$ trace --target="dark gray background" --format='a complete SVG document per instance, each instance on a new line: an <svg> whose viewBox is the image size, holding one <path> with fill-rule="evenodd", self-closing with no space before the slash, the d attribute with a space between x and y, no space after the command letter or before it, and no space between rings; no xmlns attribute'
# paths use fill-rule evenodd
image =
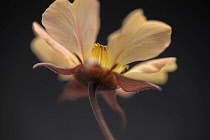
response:
<svg viewBox="0 0 210 140"><path fill-rule="evenodd" d="M206 115L209 110L208 105L210 100L209 95L209 77L208 73L209 55L209 24L207 20L209 17L209 5L203 1L195 0L186 0L182 2L165 0L161 1L147 0L130 1L116 0L101 0L101 29L97 41L106 45L106 37L112 32L119 28L124 17L130 12L135 9L140 8L144 9L146 16L150 19L164 21L173 27L172 42L170 46L160 57L177 56L179 69L175 73L170 73L168 83L162 87L164 91L160 92L150 90L141 92L133 97L127 99L119 98L119 103L127 114L127 120L128 124L127 129L123 132L119 131L120 126L116 116L100 96L99 99L99 104L110 128L117 140L208 140L209 122L209 117ZM31 41L34 37L31 27L33 21L41 22L41 16L44 11L54 0L0 0L0 17L1 53L0 57L1 67L1 77L0 108L0 139L5 140L93 140L105 139L104 138L92 113L87 97L73 102L58 102L57 97L62 91L65 82L59 82L55 73L41 68L33 70L32 66L39 61L32 53L29 46Z"/></svg>

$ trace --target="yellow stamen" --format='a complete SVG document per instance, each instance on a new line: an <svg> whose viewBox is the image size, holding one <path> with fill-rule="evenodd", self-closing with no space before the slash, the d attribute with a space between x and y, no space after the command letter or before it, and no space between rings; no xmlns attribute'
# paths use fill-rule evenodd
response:
<svg viewBox="0 0 210 140"><path fill-rule="evenodd" d="M120 73L124 71L125 70L129 69L129 65L122 65L124 66L119 66L114 69L113 71L114 71L118 73Z"/></svg>
<svg viewBox="0 0 210 140"><path fill-rule="evenodd" d="M98 43L95 43L92 49L91 56L91 58L94 58L101 67L107 68L108 60L108 46L104 46ZM118 72L116 73L120 73L126 69L128 69L129 66L128 65L124 65L122 66L118 66L112 71Z"/></svg>
<svg viewBox="0 0 210 140"><path fill-rule="evenodd" d="M105 67L107 66L108 58L108 52L107 54L108 50L108 47L106 46L104 46L98 43L95 43L92 50L91 57L94 58L101 67Z"/></svg>

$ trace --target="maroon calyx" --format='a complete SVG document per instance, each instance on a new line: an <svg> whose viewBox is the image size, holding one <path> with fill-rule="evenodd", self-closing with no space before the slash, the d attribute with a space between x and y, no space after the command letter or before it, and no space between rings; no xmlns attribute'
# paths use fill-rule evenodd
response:
<svg viewBox="0 0 210 140"><path fill-rule="evenodd" d="M117 114L121 124L122 129L125 129L126 127L126 116L123 110L119 105L117 101L116 92L115 90L110 90L112 91L102 91L100 92L103 97L105 100L109 105L116 113Z"/></svg>
<svg viewBox="0 0 210 140"><path fill-rule="evenodd" d="M81 66L82 65L79 65L73 68L62 68L50 63L38 63L34 65L33 68L38 68L36 67L44 66L57 73L65 75L74 75Z"/></svg>
<svg viewBox="0 0 210 140"><path fill-rule="evenodd" d="M88 83L91 81L93 81L97 83L98 85L98 90L103 91L115 90L117 88L117 84L116 84L114 76L110 70L105 70L98 65L95 65L88 67L84 65L79 69L75 75L75 79L76 79L82 84L86 86L88 86Z"/></svg>
<svg viewBox="0 0 210 140"><path fill-rule="evenodd" d="M147 89L151 89L160 90L162 89L158 86L154 84L148 82L137 80L131 79L123 76L117 73L113 72L112 73L115 77L116 82L120 88L121 87L124 91L129 92L134 92L141 91Z"/></svg>

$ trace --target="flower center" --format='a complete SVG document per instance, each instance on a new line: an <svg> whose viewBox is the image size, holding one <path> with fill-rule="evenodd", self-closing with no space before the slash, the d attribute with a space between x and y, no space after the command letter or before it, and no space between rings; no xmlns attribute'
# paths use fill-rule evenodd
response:
<svg viewBox="0 0 210 140"><path fill-rule="evenodd" d="M76 79L82 84L86 86L88 86L88 83L91 81L97 83L99 86L99 90L113 90L117 88L117 83L116 85L114 77L112 73L112 72L108 70L104 70L99 66L94 66L90 67L82 66L77 72L75 75L75 79Z"/></svg>
<svg viewBox="0 0 210 140"><path fill-rule="evenodd" d="M107 68L108 60L108 46L105 46L98 43L95 43L92 49L91 56L91 58L94 58L98 64L102 67ZM122 66L118 66L112 71L118 72L116 73L120 73L124 71L124 70L129 68L129 66L128 65L124 65Z"/></svg>

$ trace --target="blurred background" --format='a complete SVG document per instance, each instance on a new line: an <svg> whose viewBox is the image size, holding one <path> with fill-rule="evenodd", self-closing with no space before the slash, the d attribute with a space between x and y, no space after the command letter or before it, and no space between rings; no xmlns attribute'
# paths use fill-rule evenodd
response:
<svg viewBox="0 0 210 140"><path fill-rule="evenodd" d="M97 41L102 44L106 44L106 37L121 26L121 22L128 13L137 8L142 8L148 19L163 21L172 26L173 31L172 38L172 42L169 48L158 57L164 57L173 56L177 57L178 71L169 74L169 80L166 84L162 86L163 91L159 92L151 90L143 91L128 99L118 98L119 103L126 113L128 126L124 132L120 131L120 124L115 114L99 95L99 104L110 129L117 140L209 140L209 116L206 115L209 111L209 76L208 72L209 56L209 23L207 19L209 16L209 3L197 0L186 0L181 2L165 0L160 1L154 0L114 0L110 1L106 0L99 0L101 4L101 29ZM0 0L0 18L1 52L0 61L1 67L0 71L1 77L0 108L0 140L99 140L104 139L92 112L89 103L88 98L79 99L75 101L60 102L56 99L62 91L67 82L61 82L57 79L57 75L47 69L40 68L33 70L32 66L40 61L33 54L30 49L30 43L34 36L31 26L32 22L36 21L40 23L42 14L45 10L54 0L17 0Z"/></svg>

